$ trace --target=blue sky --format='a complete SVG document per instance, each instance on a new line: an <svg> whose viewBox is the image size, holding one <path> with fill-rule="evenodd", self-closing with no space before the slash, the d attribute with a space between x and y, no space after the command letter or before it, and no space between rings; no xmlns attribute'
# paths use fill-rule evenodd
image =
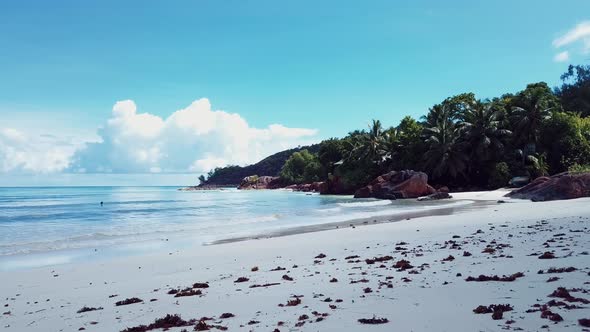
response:
<svg viewBox="0 0 590 332"><path fill-rule="evenodd" d="M420 116L432 105L453 94L470 91L482 98L518 91L530 82L543 81L555 86L569 63L588 63L588 34L561 44L554 42L590 18L590 0L543 1L441 1L435 0L403 1L19 1L6 0L0 3L0 127L18 131L18 140L35 141L41 133L46 146L67 142L70 159L57 161L50 171L23 161L0 168L0 185L13 183L9 174L90 172L141 173L147 170L157 173L197 172L201 168L225 163L246 163L286 146L314 141L333 136L341 136L354 129L363 128L374 118L393 126L405 115ZM193 110L193 117L217 110L238 114L251 130L266 130L273 124L281 124L280 143L274 144L277 130L254 134L248 144L219 155L200 146L187 146L185 153L194 153L195 165L178 163L162 166L160 161L175 154L161 147L164 134L135 133L143 138L151 136L140 145L147 151L149 165L113 166L105 158L120 140L108 119L114 120L113 105L118 101L133 100L132 113L147 113L164 121L177 110L188 109L192 102L206 97L211 105ZM248 157L228 158L227 154L253 147L257 150ZM223 116L212 121L206 133L217 132ZM111 141L113 146L97 146L87 149L86 142ZM104 155L75 157L82 148ZM4 142L4 153L0 144L0 157L9 158L10 142ZM102 164L100 171L71 158ZM225 134L221 134L219 150L230 144ZM177 128L167 123L159 131L174 132ZM207 147L218 136L206 135ZM22 158L34 148L23 148ZM134 125L127 123L116 128L128 128ZM293 131L289 129L308 129L313 131ZM187 139L201 140L198 135Z"/></svg>

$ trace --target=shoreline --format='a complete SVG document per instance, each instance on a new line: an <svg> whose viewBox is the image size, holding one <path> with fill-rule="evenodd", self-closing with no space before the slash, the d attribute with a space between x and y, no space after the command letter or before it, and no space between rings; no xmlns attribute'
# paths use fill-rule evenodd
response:
<svg viewBox="0 0 590 332"><path fill-rule="evenodd" d="M438 215L354 228L350 227L250 241L235 242L139 256L121 257L102 262L91 261L0 273L0 292L6 296L1 323L10 331L64 330L121 331L127 328L151 323L167 314L179 314L184 319L212 317L206 324L226 327L230 330L278 331L388 331L394 329L405 331L455 331L459 328L467 331L518 329L525 331L551 330L580 331L577 320L589 316L588 309L567 309L562 306L548 307L551 312L559 314L563 321L555 322L542 318L539 311L527 312L553 299L549 295L561 286L569 290L572 297L590 300L584 289L588 289L588 252L590 248L590 198L565 201L491 205L452 215ZM503 320L493 320L490 314L476 314L472 311L479 305L509 304L513 310L505 312ZM512 275L518 272L525 275L510 282L469 282L467 277ZM180 297L168 293L172 289L189 289L195 283L208 283L199 295ZM389 323L381 325L363 325L357 319L388 318ZM539 274L539 270L547 271L551 267L559 268L574 267L574 272ZM143 302L122 306L114 303L134 296ZM393 267L403 260L409 261L413 268L403 269ZM283 307L295 294L302 304ZM546 251L552 252L556 259L538 259ZM102 309L77 314L82 307ZM384 259L380 263L368 264L365 259ZM327 314L320 322L313 313ZM222 313L232 313L236 317L222 318ZM243 283L234 282L242 277L250 280ZM556 276L556 282L546 282ZM169 329L178 332L183 327Z"/></svg>
<svg viewBox="0 0 590 332"><path fill-rule="evenodd" d="M248 236L230 238L213 241L203 245L215 245L238 242L274 238L302 234L326 231L349 227L353 227L367 226L377 224L397 222L405 220L434 216L449 216L464 212L476 210L477 209L493 205L497 202L487 201L474 201L470 204L450 207L443 206L441 207L432 206L428 209L424 211L417 211L405 212L394 214L381 215L370 217L353 219L341 221L294 227L282 230L272 231L262 233ZM469 200L454 200L456 202Z"/></svg>

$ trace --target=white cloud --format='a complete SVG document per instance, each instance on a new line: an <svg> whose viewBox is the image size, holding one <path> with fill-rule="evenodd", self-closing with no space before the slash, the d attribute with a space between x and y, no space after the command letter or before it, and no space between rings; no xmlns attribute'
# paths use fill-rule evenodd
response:
<svg viewBox="0 0 590 332"><path fill-rule="evenodd" d="M70 166L71 159L77 149L81 147L81 143L75 143L68 139L61 139L51 135L28 135L18 130L10 128L0 128L0 173L15 173L22 172L45 173L59 172Z"/></svg>
<svg viewBox="0 0 590 332"><path fill-rule="evenodd" d="M290 128L275 123L265 128L253 128L238 114L212 109L208 99L204 98L195 101L187 107L173 113L165 119L148 113L138 113L135 103L130 100L117 102L113 108L112 116L99 131L101 142L91 143L76 153L68 170L74 172L84 171L90 173L98 172L133 173L205 172L215 167L231 164L242 165L252 163L281 150L315 142L316 129Z"/></svg>
<svg viewBox="0 0 590 332"><path fill-rule="evenodd" d="M554 60L554 61L559 62L564 62L569 60L569 53L568 51L564 51L555 55Z"/></svg>
<svg viewBox="0 0 590 332"><path fill-rule="evenodd" d="M0 174L67 173L170 173L205 172L216 167L231 164L243 165L253 163L271 154L285 149L317 142L315 129L291 128L278 124L272 124L265 128L253 128L238 114L212 109L208 99L204 98L195 101L187 107L177 111L164 118L148 113L138 113L136 104L132 100L118 101L113 107L111 116L97 132L98 139L88 138L84 139L44 134L30 134L39 130L33 129L28 131L9 128L0 128Z"/></svg>
<svg viewBox="0 0 590 332"><path fill-rule="evenodd" d="M585 40L586 38L590 38L590 21L585 21L580 23L563 35L553 41L553 45L556 47L562 47L570 44L575 42L579 40Z"/></svg>
<svg viewBox="0 0 590 332"><path fill-rule="evenodd" d="M209 156L208 157L201 159L195 160L193 164L189 167L189 171L198 172L202 172L206 170L210 170L215 168L217 167L221 167L227 164L227 163L226 159Z"/></svg>
<svg viewBox="0 0 590 332"><path fill-rule="evenodd" d="M580 23L574 27L558 38L554 39L553 44L554 48L573 47L579 42L581 43L581 52L585 54L590 52L590 21L585 21ZM570 55L568 51L562 52L556 55L555 61L567 61Z"/></svg>

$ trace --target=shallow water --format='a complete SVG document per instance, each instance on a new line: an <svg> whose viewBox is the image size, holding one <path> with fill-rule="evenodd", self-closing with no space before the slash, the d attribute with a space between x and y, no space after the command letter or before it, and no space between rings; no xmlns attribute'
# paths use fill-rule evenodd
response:
<svg viewBox="0 0 590 332"><path fill-rule="evenodd" d="M73 252L117 249L126 253L135 251L156 250L169 246L168 241L182 239L174 243L205 244L227 239L281 231L304 226L324 224L374 216L395 214L468 204L456 201L420 202L413 200L390 201L386 200L354 199L349 196L328 196L280 190L270 191L239 191L234 189L190 192L178 191L176 187L51 187L29 188L0 188L0 269L16 257L37 261L33 258L45 257L50 261L62 262L64 252L71 258Z"/></svg>

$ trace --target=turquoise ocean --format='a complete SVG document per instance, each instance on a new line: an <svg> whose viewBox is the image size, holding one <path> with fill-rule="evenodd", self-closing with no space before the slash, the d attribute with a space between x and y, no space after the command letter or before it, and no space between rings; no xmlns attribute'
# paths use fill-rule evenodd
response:
<svg viewBox="0 0 590 332"><path fill-rule="evenodd" d="M16 188L0 188L0 270L24 268L64 263L96 257L98 252L107 257L174 249L180 247L205 245L229 239L256 236L314 225L318 225L377 216L398 214L435 208L460 206L470 202L445 201L424 203L413 200L391 200L355 199L350 196L328 196L282 190L241 191L234 189L199 191L177 191L178 187L20 187Z"/></svg>

